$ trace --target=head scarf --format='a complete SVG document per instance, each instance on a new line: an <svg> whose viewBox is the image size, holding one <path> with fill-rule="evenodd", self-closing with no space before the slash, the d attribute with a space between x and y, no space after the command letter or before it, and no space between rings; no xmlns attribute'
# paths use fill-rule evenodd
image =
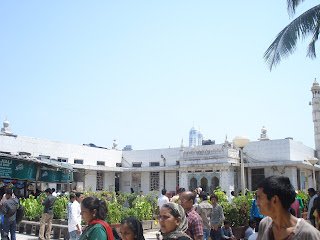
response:
<svg viewBox="0 0 320 240"><path fill-rule="evenodd" d="M188 223L185 212L181 205L179 205L175 203L167 203L162 205L162 208L165 207L169 209L181 217L181 220L179 224L174 231L168 233L162 234L164 240L165 239L177 239L181 237L189 237L187 238L192 239L185 233L188 228Z"/></svg>
<svg viewBox="0 0 320 240"><path fill-rule="evenodd" d="M121 221L121 225L126 223L128 225L131 227L131 225L134 229L135 234L136 232L136 238L134 239L139 240L145 240L144 236L143 235L143 230L142 225L139 220L133 217L129 217L127 218L126 218Z"/></svg>

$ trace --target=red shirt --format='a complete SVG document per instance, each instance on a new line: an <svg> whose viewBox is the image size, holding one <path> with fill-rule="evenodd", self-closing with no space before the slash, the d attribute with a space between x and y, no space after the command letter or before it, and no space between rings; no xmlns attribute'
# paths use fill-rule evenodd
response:
<svg viewBox="0 0 320 240"><path fill-rule="evenodd" d="M188 222L188 228L186 232L193 240L195 236L203 236L203 224L202 219L198 213L196 212L194 207L193 206L186 214L186 215Z"/></svg>

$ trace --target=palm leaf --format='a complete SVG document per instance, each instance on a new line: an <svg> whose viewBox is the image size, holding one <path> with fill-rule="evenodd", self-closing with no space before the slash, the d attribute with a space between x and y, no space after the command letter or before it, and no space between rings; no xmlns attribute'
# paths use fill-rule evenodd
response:
<svg viewBox="0 0 320 240"><path fill-rule="evenodd" d="M320 10L320 5L317 5L304 13L295 19L289 24L278 34L276 38L266 51L263 57L269 66L270 70L274 67L280 62L282 58L288 57L289 55L293 53L296 47L297 40L301 38L304 39L308 35L312 33L314 34L313 39L309 45L308 56L312 56L313 52L315 57L315 52L314 43L317 41L319 32Z"/></svg>
<svg viewBox="0 0 320 240"><path fill-rule="evenodd" d="M296 7L305 0L287 0L287 10L289 14L290 15L296 14L295 13Z"/></svg>

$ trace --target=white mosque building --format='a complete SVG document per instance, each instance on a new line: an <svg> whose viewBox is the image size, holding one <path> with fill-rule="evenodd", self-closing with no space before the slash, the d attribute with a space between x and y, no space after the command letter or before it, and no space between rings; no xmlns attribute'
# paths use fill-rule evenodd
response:
<svg viewBox="0 0 320 240"><path fill-rule="evenodd" d="M112 149L101 148L92 144L82 145L73 144L16 135L10 131L8 119L6 120L0 134L0 156L20 156L26 153L31 158L66 164L73 168L73 180L70 185L65 183L47 182L36 183L38 188L53 187L59 190L66 190L70 188L79 190L88 189L97 190L113 188L122 192L141 191L146 194L154 190L161 191L164 187L169 192L174 192L180 187L192 190L201 185L204 191L210 192L219 186L229 194L232 191L240 192L240 172L239 149L226 138L225 143L203 145L203 136L201 132L192 127L189 133L189 147L185 147L182 141L181 147L173 148L138 150L119 150L115 140ZM251 141L244 149L245 181L246 188L256 191L258 182L265 177L272 175L283 175L289 177L295 189L305 190L311 187L315 187L313 181L313 167L308 160L320 156L320 85L315 81L312 88L312 101L315 136L315 150L301 143L290 138L282 139L269 139L267 135L267 129L263 126L259 137L257 132L257 141ZM317 185L319 187L319 174L320 166L315 164ZM1 165L0 168L0 180L7 177L1 175Z"/></svg>

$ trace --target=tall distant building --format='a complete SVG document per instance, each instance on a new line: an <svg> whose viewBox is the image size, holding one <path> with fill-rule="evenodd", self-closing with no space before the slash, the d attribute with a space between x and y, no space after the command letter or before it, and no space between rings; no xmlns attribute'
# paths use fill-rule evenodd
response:
<svg viewBox="0 0 320 240"><path fill-rule="evenodd" d="M312 107L313 111L312 111L314 126L314 133L315 143L316 157L319 158L320 156L320 88L319 83L315 80L311 89L312 93Z"/></svg>
<svg viewBox="0 0 320 240"><path fill-rule="evenodd" d="M190 129L189 134L189 147L194 146L192 147L197 146L198 146L202 145L203 137L203 135L199 129L199 131L194 128L194 126Z"/></svg>

